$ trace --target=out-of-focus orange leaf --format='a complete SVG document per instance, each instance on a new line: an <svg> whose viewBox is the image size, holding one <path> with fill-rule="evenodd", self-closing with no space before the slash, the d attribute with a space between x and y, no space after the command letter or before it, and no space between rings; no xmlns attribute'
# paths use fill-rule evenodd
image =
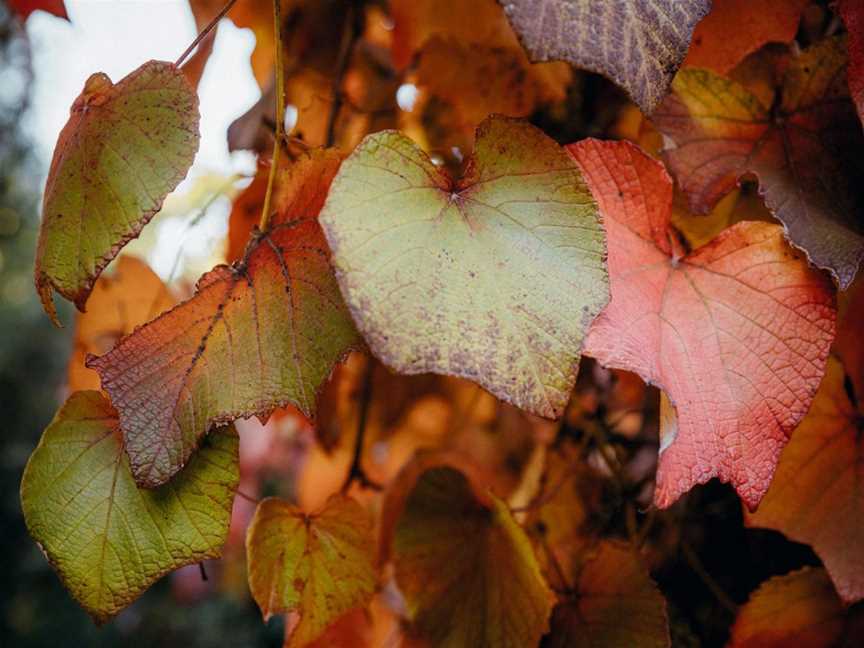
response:
<svg viewBox="0 0 864 648"><path fill-rule="evenodd" d="M342 495L335 495L318 513L308 514L282 500L270 497L260 503L247 533L247 560L249 575L249 587L266 621L273 613L296 612L300 618L285 641L286 648L300 648L319 638L334 622L351 609L365 605L375 590L373 522L368 512L355 501Z"/></svg>
<svg viewBox="0 0 864 648"><path fill-rule="evenodd" d="M637 646L641 648L669 648L670 640L665 600L633 551L624 545L608 541L600 544L585 563L574 586L575 595L566 598L555 607L551 621L551 631L542 644L551 648L617 648L625 646Z"/></svg>
<svg viewBox="0 0 864 648"><path fill-rule="evenodd" d="M396 581L405 599L413 631L434 646L470 646L480 648L517 648L536 645L547 628L553 597L544 580L528 539L503 502L484 490L478 473L469 469L457 459L428 456L407 467L388 493L382 523L383 556L388 556L391 546Z"/></svg>
<svg viewBox="0 0 864 648"><path fill-rule="evenodd" d="M710 13L696 26L687 56L683 65L708 68L722 74L727 73L745 57L769 42L787 42L794 39L802 11L810 0L760 0L756 2L749 0L713 0Z"/></svg>
<svg viewBox="0 0 864 648"><path fill-rule="evenodd" d="M741 609L735 622L727 648L828 648L837 647L844 634L845 612L824 569L808 567L783 576L771 578L760 586Z"/></svg>
<svg viewBox="0 0 864 648"><path fill-rule="evenodd" d="M77 316L73 351L68 366L67 381L70 392L100 388L100 380L98 374L84 365L87 354L101 355L108 352L121 338L176 304L176 299L155 273L142 260L125 255L119 258L110 274L104 274L98 279L88 300L86 312Z"/></svg>
<svg viewBox="0 0 864 648"><path fill-rule="evenodd" d="M186 77L192 87L197 89L199 85L207 64L212 53L218 30L218 27L212 30L199 44L195 51L183 64L180 69Z"/></svg>
<svg viewBox="0 0 864 648"><path fill-rule="evenodd" d="M780 86L773 86L772 105L765 102L748 86L705 69L685 68L674 78L673 91L651 117L658 129L670 139L664 156L694 211L704 214L749 173L757 176L761 194L774 215L783 222L788 239L805 252L813 265L830 270L843 290L850 285L864 256L864 171L860 150L864 150L864 135L843 74L847 64L844 38L823 39L790 59Z"/></svg>
<svg viewBox="0 0 864 648"><path fill-rule="evenodd" d="M858 0L838 0L837 7L848 32L848 53L849 65L847 71L847 75L851 98L855 104L860 118L864 123L864 4Z"/></svg>
<svg viewBox="0 0 864 648"><path fill-rule="evenodd" d="M261 233L239 263L218 266L200 279L194 296L124 339L110 353L88 361L98 371L119 415L133 474L141 485L155 486L165 482L182 467L207 431L218 423L252 415L267 417L275 407L292 404L309 417L314 413L317 393L334 366L359 340L330 266L327 245L316 217L342 158L337 152L316 150L280 175L278 209L267 232Z"/></svg>
<svg viewBox="0 0 864 648"><path fill-rule="evenodd" d="M842 599L848 603L864 598L864 491L864 441L861 436L864 413L860 401L864 394L854 391L853 384L838 359L831 357L825 377L807 416L793 433L790 441L782 453L776 475L758 510L747 518L747 525L776 529L794 540L812 545L824 563ZM856 342L861 344L860 332Z"/></svg>
<svg viewBox="0 0 864 648"><path fill-rule="evenodd" d="M259 165L258 171L252 181L234 200L229 218L227 242L226 247L226 260L231 263L241 260L255 228L260 220L264 202L269 174L269 169Z"/></svg>
<svg viewBox="0 0 864 648"><path fill-rule="evenodd" d="M765 223L742 222L724 231L710 243L685 256L669 222L672 183L662 166L629 143L588 140L570 146L602 211L608 238L612 301L595 321L587 335L583 351L605 365L633 371L665 391L677 410L677 433L661 439L655 502L665 508L693 486L715 477L732 483L749 508L755 508L767 489L787 437L807 411L821 379L835 327L835 292L826 277L812 270L784 241L782 227Z"/></svg>

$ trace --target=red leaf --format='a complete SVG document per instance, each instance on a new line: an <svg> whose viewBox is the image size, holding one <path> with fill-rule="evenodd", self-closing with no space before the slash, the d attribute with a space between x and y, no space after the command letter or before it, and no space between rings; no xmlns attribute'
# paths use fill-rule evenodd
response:
<svg viewBox="0 0 864 648"><path fill-rule="evenodd" d="M656 505L666 507L693 486L715 476L732 483L748 507L755 508L768 487L780 453L792 429L805 414L822 377L835 326L835 301L831 285L785 244L781 227L761 222L740 222L691 254L682 255L676 234L669 225L672 183L662 166L630 143L587 140L568 147L579 162L603 213L607 230L612 300L590 329L583 351L606 365L635 372L664 390L677 408L678 433L662 440L655 496Z"/></svg>
<svg viewBox="0 0 864 648"><path fill-rule="evenodd" d="M860 120L864 121L864 3L859 0L839 0L837 8L842 18L848 32L848 54L849 64L847 70L847 76L851 97L856 106Z"/></svg>
<svg viewBox="0 0 864 648"><path fill-rule="evenodd" d="M42 10L59 17L68 20L68 15L65 8L64 0L8 0L9 7L25 21L31 13L37 10Z"/></svg>

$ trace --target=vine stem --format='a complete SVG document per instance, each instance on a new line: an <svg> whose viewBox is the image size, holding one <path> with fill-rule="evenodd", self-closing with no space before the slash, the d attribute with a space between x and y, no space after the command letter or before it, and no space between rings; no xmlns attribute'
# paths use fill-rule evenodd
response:
<svg viewBox="0 0 864 648"><path fill-rule="evenodd" d="M275 182L275 178L278 167L284 130L285 101L284 92L284 60L281 30L282 23L281 14L281 0L273 0L274 33L276 56L275 66L276 70L276 126L274 138L274 146L271 161L271 166L258 230L264 232L268 230L271 214L271 206L273 189Z"/></svg>
<svg viewBox="0 0 864 648"><path fill-rule="evenodd" d="M219 12L203 30L198 35L193 41L174 63L175 67L180 67L185 61L191 53L200 43L215 27L219 22L231 9L237 0L229 0Z"/></svg>
<svg viewBox="0 0 864 648"><path fill-rule="evenodd" d="M349 6L346 22L337 62L337 68L332 87L333 100L327 124L326 139L326 147L332 147L335 143L335 137L336 123L344 101L342 86L352 51L361 31L356 2L351 2Z"/></svg>
<svg viewBox="0 0 864 648"><path fill-rule="evenodd" d="M380 490L380 486L369 480L362 468L362 459L367 419L372 396L374 365L373 359L369 357L365 368L361 391L355 445L351 464L340 491L345 494L356 479L363 487Z"/></svg>

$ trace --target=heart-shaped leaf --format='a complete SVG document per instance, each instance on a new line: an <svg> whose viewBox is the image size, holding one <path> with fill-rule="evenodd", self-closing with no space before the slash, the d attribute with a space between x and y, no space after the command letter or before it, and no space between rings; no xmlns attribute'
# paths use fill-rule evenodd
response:
<svg viewBox="0 0 864 648"><path fill-rule="evenodd" d="M21 488L22 509L30 534L36 540L70 592L96 621L102 623L128 605L161 576L182 566L219 556L228 531L234 494L239 481L238 438L233 428L221 428L175 480L156 490L139 490L132 477L118 426L117 415L103 394L91 391L73 393L45 431L24 472Z"/></svg>
<svg viewBox="0 0 864 648"><path fill-rule="evenodd" d="M70 119L59 135L45 188L42 219L35 265L36 286L47 313L59 324L52 297L54 290L75 303L82 312L96 278L127 242L136 237L162 205L163 200L185 176L198 149L198 97L180 70L169 62L149 61L115 84L103 73L92 74L72 107Z"/></svg>
<svg viewBox="0 0 864 648"><path fill-rule="evenodd" d="M320 218L332 250L340 286L356 322L375 355L398 372L414 374L432 371L472 379L499 397L529 411L549 417L560 416L574 384L584 332L608 300L604 237L595 206L576 166L563 149L532 126L509 118L491 117L478 128L475 151L463 178L456 181L403 134L390 131L368 136L344 162L332 186Z"/></svg>

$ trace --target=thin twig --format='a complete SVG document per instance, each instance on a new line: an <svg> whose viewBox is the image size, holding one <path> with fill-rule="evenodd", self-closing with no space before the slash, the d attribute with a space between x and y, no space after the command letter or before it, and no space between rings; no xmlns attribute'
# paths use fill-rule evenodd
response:
<svg viewBox="0 0 864 648"><path fill-rule="evenodd" d="M336 125L344 100L342 88L344 77L356 42L360 35L361 23L359 19L355 1L349 4L348 12L339 53L336 72L332 86L333 99L327 125L325 146L329 148L335 144L335 135Z"/></svg>
<svg viewBox="0 0 864 648"><path fill-rule="evenodd" d="M680 548L683 556L690 567L717 600L721 606L732 614L736 616L738 607L728 594L724 591L716 581L707 571L696 553L685 539L680 542Z"/></svg>
<svg viewBox="0 0 864 648"><path fill-rule="evenodd" d="M522 506L510 508L511 513L518 513L530 511L541 507L548 503L556 497L565 483L573 477L573 473L565 471L564 473L554 485L544 493L542 491L528 503Z"/></svg>
<svg viewBox="0 0 864 648"><path fill-rule="evenodd" d="M202 31L198 35L184 52L180 56L176 61L174 65L179 68L185 61L191 53L229 11L237 0L229 0L220 11Z"/></svg>
<svg viewBox="0 0 864 648"><path fill-rule="evenodd" d="M205 582L209 580L205 567L205 566L203 562L199 562L198 564L201 578Z"/></svg>
<svg viewBox="0 0 864 648"><path fill-rule="evenodd" d="M374 364L373 358L369 357L365 368L361 390L355 445L351 464L341 489L341 493L346 493L355 479L362 487L381 491L381 486L371 481L366 475L362 467L362 459L366 427L372 395Z"/></svg>
<svg viewBox="0 0 864 648"><path fill-rule="evenodd" d="M258 504L260 500L259 499L249 495L238 489L237 488L236 494L242 498L254 504Z"/></svg>
<svg viewBox="0 0 864 648"><path fill-rule="evenodd" d="M284 84L284 62L282 37L281 0L273 0L274 32L276 55L276 100L275 104L276 112L276 127L271 164L262 212L259 224L259 231L266 232L269 226L272 196L276 173L278 168L284 128L285 107Z"/></svg>

